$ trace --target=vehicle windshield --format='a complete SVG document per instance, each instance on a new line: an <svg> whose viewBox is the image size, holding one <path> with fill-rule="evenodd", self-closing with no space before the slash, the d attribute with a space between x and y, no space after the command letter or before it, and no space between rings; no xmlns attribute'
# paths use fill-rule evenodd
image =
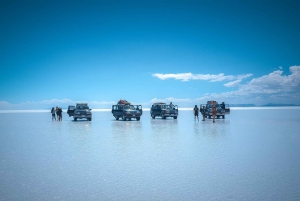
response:
<svg viewBox="0 0 300 201"><path fill-rule="evenodd" d="M207 104L206 107L207 108L212 108L214 106L217 108L220 108L220 105L218 104L215 105L211 104Z"/></svg>
<svg viewBox="0 0 300 201"><path fill-rule="evenodd" d="M170 105L162 105L161 108L164 109L172 109Z"/></svg>
<svg viewBox="0 0 300 201"><path fill-rule="evenodd" d="M90 108L87 106L77 106L77 109L84 110L88 110Z"/></svg>
<svg viewBox="0 0 300 201"><path fill-rule="evenodd" d="M122 107L124 108L122 109L128 109L135 110L136 108L132 105L126 105Z"/></svg>

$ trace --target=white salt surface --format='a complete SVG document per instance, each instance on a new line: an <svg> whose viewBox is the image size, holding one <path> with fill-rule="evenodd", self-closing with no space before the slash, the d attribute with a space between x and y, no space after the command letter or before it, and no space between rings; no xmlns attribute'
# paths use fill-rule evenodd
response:
<svg viewBox="0 0 300 201"><path fill-rule="evenodd" d="M94 112L92 122L83 120L75 122L64 112L62 122L51 121L51 112L10 112L0 113L0 200L184 200L290 200L300 200L300 162L299 158L300 150L300 108L276 109L235 109L224 119L218 119L214 124L211 120L194 122L192 111L187 110L181 111L177 120L169 119L151 119L149 111L145 111L140 121L116 121L110 112Z"/></svg>

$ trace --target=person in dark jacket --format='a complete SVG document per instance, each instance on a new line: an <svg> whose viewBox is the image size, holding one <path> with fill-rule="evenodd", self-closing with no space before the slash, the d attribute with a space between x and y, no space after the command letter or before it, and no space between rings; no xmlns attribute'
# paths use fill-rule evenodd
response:
<svg viewBox="0 0 300 201"><path fill-rule="evenodd" d="M206 113L205 106L202 106L202 108L200 108L200 112L201 112L203 118L202 121L205 121Z"/></svg>
<svg viewBox="0 0 300 201"><path fill-rule="evenodd" d="M199 109L196 104L193 110L194 114L194 119L195 121L197 117L198 120L199 122L199 116L198 118L199 111Z"/></svg>
<svg viewBox="0 0 300 201"><path fill-rule="evenodd" d="M52 121L55 120L56 122L56 117L55 114L56 112L53 106L51 110L52 116Z"/></svg>
<svg viewBox="0 0 300 201"><path fill-rule="evenodd" d="M57 115L58 121L62 121L62 110L63 109L59 108L57 110Z"/></svg>

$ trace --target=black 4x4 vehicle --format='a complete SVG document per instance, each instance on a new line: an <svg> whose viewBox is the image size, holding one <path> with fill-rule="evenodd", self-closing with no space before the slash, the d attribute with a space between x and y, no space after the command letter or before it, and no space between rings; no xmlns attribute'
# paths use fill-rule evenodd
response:
<svg viewBox="0 0 300 201"><path fill-rule="evenodd" d="M120 120L118 119L121 118L125 121L128 120L132 120L130 119L134 118L138 121L140 121L140 117L141 117L143 111L142 110L142 106L140 105L132 105L128 102L125 103L127 104L123 104L120 102L116 105L112 105L112 113L116 120Z"/></svg>
<svg viewBox="0 0 300 201"><path fill-rule="evenodd" d="M92 119L92 116L91 109L89 108L87 103L76 103L76 107L71 105L68 108L67 112L69 115L69 117L73 116L74 117L74 121L78 121L76 120L79 119L85 118L89 121L93 120Z"/></svg>
<svg viewBox="0 0 300 201"><path fill-rule="evenodd" d="M174 117L172 118L177 119L178 113L178 106L176 105L168 105L165 103L160 102L158 103L154 103L151 108L150 113L151 116L154 120L155 118L155 117L159 116L163 119L166 119L166 117Z"/></svg>
<svg viewBox="0 0 300 201"><path fill-rule="evenodd" d="M210 120L212 116L212 107L215 106L217 111L216 116L218 118L223 117L221 118L225 119L225 109L223 109L221 104L217 104L219 103L215 101L207 101L207 104L201 104L200 107L201 108L205 107L205 111L206 117L208 117Z"/></svg>

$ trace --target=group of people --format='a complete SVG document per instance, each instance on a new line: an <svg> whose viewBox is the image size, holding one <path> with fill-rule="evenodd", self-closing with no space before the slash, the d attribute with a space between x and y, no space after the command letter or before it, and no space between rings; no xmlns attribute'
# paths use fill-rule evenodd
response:
<svg viewBox="0 0 300 201"><path fill-rule="evenodd" d="M57 106L55 107L57 108L52 107L51 111L52 115L52 122L53 120L57 121L55 120L60 121L62 121L62 108Z"/></svg>
<svg viewBox="0 0 300 201"><path fill-rule="evenodd" d="M197 120L199 121L199 112L200 110L200 114L201 112L203 118L202 121L205 121L206 115L206 110L205 106L201 106L203 107L199 109L197 106L196 104L193 110L194 114L194 120L198 119ZM212 108L213 123L215 123L215 118L217 111L216 106L215 108L215 104Z"/></svg>

